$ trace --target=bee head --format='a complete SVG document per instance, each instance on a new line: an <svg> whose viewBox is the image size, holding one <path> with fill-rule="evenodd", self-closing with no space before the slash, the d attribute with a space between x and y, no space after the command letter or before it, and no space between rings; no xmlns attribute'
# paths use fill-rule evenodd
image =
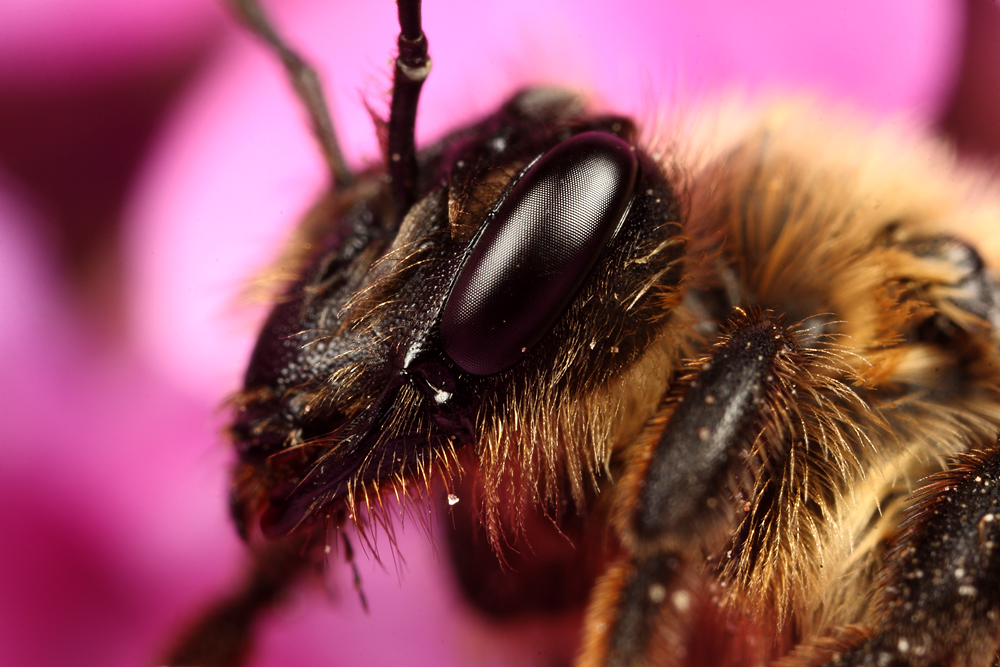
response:
<svg viewBox="0 0 1000 667"><path fill-rule="evenodd" d="M472 445L479 460L494 460L498 479L515 459L537 467L536 491L545 472L572 466L595 472L607 463L604 446L591 445L606 434L568 433L561 415L595 410L595 425L609 408L594 405L647 351L658 336L677 291L682 253L677 200L660 168L635 146L634 126L622 117L587 115L579 99L562 91L539 89L521 92L483 121L453 133L418 155L418 197L403 216L393 207L386 173L377 169L362 174L351 188L336 195L335 211L312 241L310 259L268 318L253 354L231 431L240 456L233 508L242 526L259 515L265 535L284 535L328 508L344 503L353 517L356 503L386 486L428 482L434 471L454 466L458 449Z"/></svg>

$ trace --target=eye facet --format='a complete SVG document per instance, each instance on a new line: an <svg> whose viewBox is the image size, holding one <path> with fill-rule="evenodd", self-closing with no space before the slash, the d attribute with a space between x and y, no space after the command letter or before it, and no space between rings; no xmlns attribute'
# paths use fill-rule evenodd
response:
<svg viewBox="0 0 1000 667"><path fill-rule="evenodd" d="M554 147L528 167L488 218L454 284L443 311L440 333L444 350L454 363L472 375L491 375L506 370L522 358L558 320L627 214L637 180L638 160L631 146L612 134L586 131Z"/></svg>

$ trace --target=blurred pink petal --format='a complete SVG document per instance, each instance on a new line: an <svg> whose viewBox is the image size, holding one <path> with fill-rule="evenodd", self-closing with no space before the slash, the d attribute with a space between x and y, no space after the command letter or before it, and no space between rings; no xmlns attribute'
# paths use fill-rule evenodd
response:
<svg viewBox="0 0 1000 667"><path fill-rule="evenodd" d="M954 138L959 150L980 160L989 160L995 172L1000 170L995 158L1000 152L1000 51L1000 3L989 0L967 0L968 14L964 58L950 105L942 124Z"/></svg>
<svg viewBox="0 0 1000 667"><path fill-rule="evenodd" d="M0 4L0 84L47 86L74 84L81 78L116 75L153 65L156 61L174 57L206 39L222 20L224 14L214 3L201 0L146 0L139 2L124 0L8 0Z"/></svg>
<svg viewBox="0 0 1000 667"><path fill-rule="evenodd" d="M36 232L46 225L3 184L0 188L0 372L0 420L0 503L5 509L0 518L5 547L0 553L0 653L7 664L141 665L176 617L224 581L241 551L228 526L224 502L226 452L219 448L209 424L212 407L194 403L178 395L125 351L103 347L89 337L64 296L44 237Z"/></svg>

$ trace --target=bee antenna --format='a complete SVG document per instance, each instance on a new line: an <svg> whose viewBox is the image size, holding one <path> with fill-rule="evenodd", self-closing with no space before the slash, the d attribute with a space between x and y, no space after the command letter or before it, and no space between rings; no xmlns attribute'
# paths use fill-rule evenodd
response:
<svg viewBox="0 0 1000 667"><path fill-rule="evenodd" d="M355 175L347 166L340 147L319 76L314 68L292 48L281 37L257 0L228 0L239 20L278 55L298 98L305 108L329 169L334 184L340 189L354 183ZM401 35L400 40L401 54L403 39Z"/></svg>
<svg viewBox="0 0 1000 667"><path fill-rule="evenodd" d="M415 122L421 88L430 71L431 63L428 54L428 43L421 26L421 0L397 0L400 29L398 41L399 54L395 62L393 91L390 111L388 149L388 168L392 183L393 195L401 218L417 199L417 166L415 146Z"/></svg>

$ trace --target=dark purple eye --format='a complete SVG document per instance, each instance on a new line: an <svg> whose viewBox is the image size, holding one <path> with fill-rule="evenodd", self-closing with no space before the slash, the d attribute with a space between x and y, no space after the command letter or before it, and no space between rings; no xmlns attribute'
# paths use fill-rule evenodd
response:
<svg viewBox="0 0 1000 667"><path fill-rule="evenodd" d="M516 363L557 322L627 213L637 179L638 161L631 146L612 134L586 131L549 150L522 174L498 208L490 215L454 285L445 306L440 329L444 349L453 362L466 371L479 376L499 373Z"/></svg>

